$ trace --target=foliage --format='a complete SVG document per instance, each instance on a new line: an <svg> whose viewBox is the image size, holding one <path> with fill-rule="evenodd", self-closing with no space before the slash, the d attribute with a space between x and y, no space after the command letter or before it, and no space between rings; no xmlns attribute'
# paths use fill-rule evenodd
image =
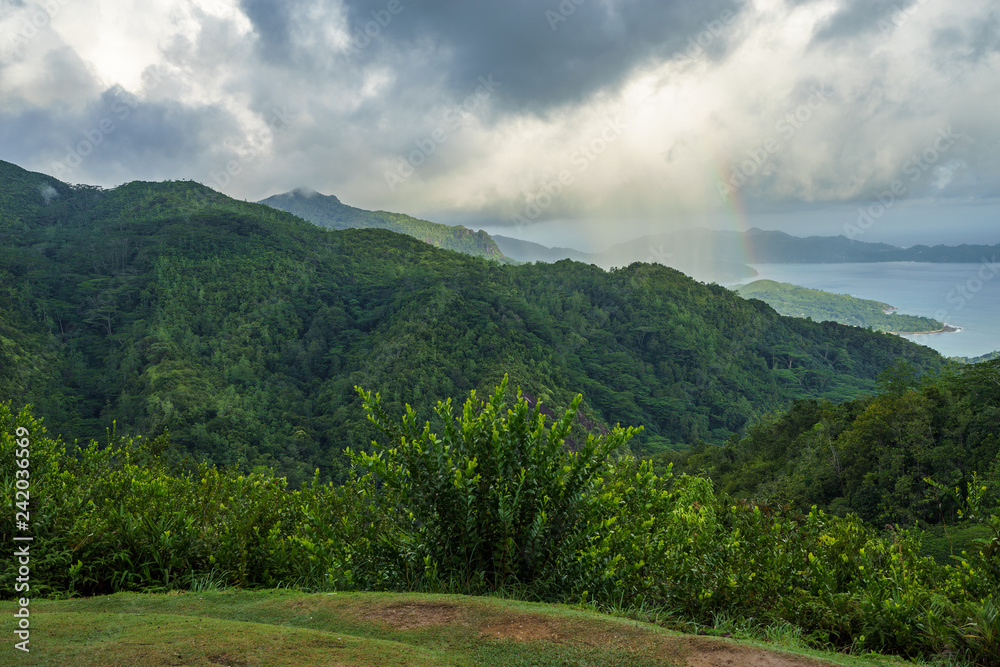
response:
<svg viewBox="0 0 1000 667"><path fill-rule="evenodd" d="M661 466L671 462L678 471L707 473L725 493L761 501L788 502L802 512L815 505L841 515L853 512L872 525L955 524L961 506L953 497L924 482L928 476L946 487L966 489L980 471L990 504L1000 497L1000 360L959 367L938 377L919 377L904 363L881 376L882 395L836 404L811 400L798 401L787 413L754 424L742 439L733 439L722 447L706 444L660 459Z"/></svg>
<svg viewBox="0 0 1000 667"><path fill-rule="evenodd" d="M91 595L126 590L162 591L193 587L208 581L216 586L273 586L293 583L330 589L354 584L348 556L336 559L333 553L350 553L344 541L363 545L365 520L360 506L351 502L351 488L314 483L296 491L288 490L286 481L265 471L245 476L201 463L184 472L170 470L158 453L167 445L165 437L152 442L112 436L104 448L94 442L69 452L65 444L50 437L27 409L14 414L7 404L0 406L0 477L3 481L2 499L10 508L14 495L16 427L25 428L30 446L30 532L33 536L31 585L36 594ZM16 567L9 558L0 574L0 586L13 592ZM9 541L14 532L14 517L8 511L0 522L0 538ZM323 568L311 551L323 548Z"/></svg>
<svg viewBox="0 0 1000 667"><path fill-rule="evenodd" d="M748 619L817 646L887 651L914 657L948 653L982 665L996 665L1000 584L1000 515L988 484L972 473L969 486L932 486L952 498L963 521L977 521L989 528L987 536L947 566L921 554L921 532L897 528L876 532L857 517L736 500L717 493L707 478L654 473L652 462L618 456L633 431L621 429L568 446L579 396L559 420L546 419L543 408L520 393L505 411L505 380L486 402L472 393L457 416L448 401L437 405L438 430L420 426L412 409L398 423L389 417L378 396L360 390L371 419L389 439L372 453L350 452L358 473L341 487L315 480L294 491L267 470L246 475L201 463L173 471L163 459L167 436L150 442L109 435L106 447L93 443L74 451L49 436L29 411L0 406L0 465L4 503L13 504L17 435L28 434L31 478L32 585L34 594L69 596L129 590L154 591L230 586L245 588L291 586L313 590L416 590L470 593L497 592L546 601L589 602L605 609L636 610L663 609L679 621L711 626L724 617ZM0 590L13 591L17 565L10 559L0 568ZM0 539L9 541L15 527L10 513L0 518ZM964 382L993 379L988 369Z"/></svg>
<svg viewBox="0 0 1000 667"><path fill-rule="evenodd" d="M601 475L610 470L610 457L632 437L636 430L615 428L608 436L589 436L576 452L564 449L582 396L577 396L561 419L548 430L538 402L532 410L519 390L515 406L505 414L506 375L488 402L477 401L474 390L463 406L460 418L454 415L451 400L438 404L435 411L442 429L440 437L431 431L430 423L420 426L411 408L397 425L382 408L379 396L359 389L370 419L388 439L388 444L373 454L351 454L352 461L380 484L374 501L383 507L394 527L394 542L406 570L433 581L439 572L458 577L463 590L490 591L521 584L542 591L562 590L568 581L579 579L587 558L580 558L614 521L598 502L609 502L596 493Z"/></svg>
<svg viewBox="0 0 1000 667"><path fill-rule="evenodd" d="M1000 350L977 357L948 357L949 361L965 364L973 364L1000 359Z"/></svg>
<svg viewBox="0 0 1000 667"><path fill-rule="evenodd" d="M0 406L0 444L4 503L12 503L16 427L24 427L30 442L32 563L31 594L61 597L120 591L202 590L223 587L294 587L309 590L412 590L502 594L547 601L586 602L602 609L672 618L674 623L724 627L734 624L818 647L891 652L911 657L945 655L976 665L997 665L1000 514L980 486L961 492L963 517L991 525L991 538L947 566L921 555L919 531L895 529L879 534L856 518L728 499L705 478L654 474L651 463L612 457L624 444L628 430L590 439L575 453L564 447L574 411L551 423L522 396L503 414L503 386L485 403L470 397L457 417L446 402L438 406L442 438L417 424L412 410L397 424L386 416L375 395L363 393L373 420L388 431L395 446L353 455L364 475L340 487L315 482L295 491L266 471L246 475L202 465L191 472L170 471L158 453L166 444L113 438L105 448L92 443L74 455L58 440L50 439L29 411ZM9 558L0 569L0 590L13 591L17 564ZM0 539L9 540L15 527L9 513L0 518Z"/></svg>

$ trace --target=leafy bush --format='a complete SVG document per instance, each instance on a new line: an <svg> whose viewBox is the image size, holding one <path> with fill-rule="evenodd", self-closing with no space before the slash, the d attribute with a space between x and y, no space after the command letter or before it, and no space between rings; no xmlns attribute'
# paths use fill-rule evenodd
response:
<svg viewBox="0 0 1000 667"><path fill-rule="evenodd" d="M610 456L630 439L637 430L616 428L606 436L589 436L578 451L570 451L565 444L583 396L577 396L561 419L548 429L538 403L532 410L518 391L516 405L505 413L504 396L508 381L506 376L488 402L478 401L474 390L456 417L450 400L438 403L435 411L442 429L440 437L431 430L430 422L421 427L410 407L398 425L382 409L379 395L359 389L370 419L389 439L389 444L373 453L350 453L352 462L379 484L364 487L373 490L372 499L390 520L392 538L409 583L434 581L441 576L448 576L462 591L488 591L522 584L548 597L579 581L588 559L581 555L595 546L614 519L601 509L612 500L598 493L601 475L611 469Z"/></svg>

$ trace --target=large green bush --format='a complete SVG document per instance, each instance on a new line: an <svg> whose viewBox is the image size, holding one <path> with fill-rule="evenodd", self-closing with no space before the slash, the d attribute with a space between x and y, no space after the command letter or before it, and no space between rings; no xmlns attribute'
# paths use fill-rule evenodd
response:
<svg viewBox="0 0 1000 667"><path fill-rule="evenodd" d="M504 400L507 383L506 375L488 402L478 401L474 390L457 417L450 400L434 408L442 433L433 433L429 422L421 426L410 408L398 424L382 409L379 395L359 389L371 421L385 434L389 443L371 453L351 453L351 460L378 484L366 486L391 525L393 543L410 582L448 577L463 590L482 591L521 585L549 595L576 586L590 575L586 570L604 532L614 520L606 509L614 500L600 493L601 476L612 468L612 456L637 430L616 428L606 436L590 436L573 452L565 444L583 396L577 396L560 420L548 427L538 404L531 410L519 391L515 405L508 411Z"/></svg>

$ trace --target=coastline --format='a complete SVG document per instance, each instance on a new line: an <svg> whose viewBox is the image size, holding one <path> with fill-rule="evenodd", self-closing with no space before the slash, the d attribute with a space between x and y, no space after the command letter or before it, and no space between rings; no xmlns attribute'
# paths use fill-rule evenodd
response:
<svg viewBox="0 0 1000 667"><path fill-rule="evenodd" d="M963 330L959 327L956 327L951 325L945 324L943 328L935 331L913 332L890 332L899 335L928 335L946 333L960 332Z"/></svg>

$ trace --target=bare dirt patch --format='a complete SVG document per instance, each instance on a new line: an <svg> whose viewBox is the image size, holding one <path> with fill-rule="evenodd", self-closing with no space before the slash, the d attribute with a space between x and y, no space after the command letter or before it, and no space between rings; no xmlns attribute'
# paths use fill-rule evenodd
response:
<svg viewBox="0 0 1000 667"><path fill-rule="evenodd" d="M757 648L712 641L691 639L684 641L681 653L689 667L822 667L828 663L803 657L776 653Z"/></svg>
<svg viewBox="0 0 1000 667"><path fill-rule="evenodd" d="M523 616L525 617L503 618L484 623L481 627L480 636L489 638L519 641L537 641L541 640L554 641L559 641L560 635L551 623L540 617Z"/></svg>
<svg viewBox="0 0 1000 667"><path fill-rule="evenodd" d="M383 621L398 630L403 630L421 627L441 625L451 623L458 616L458 609L456 605L441 603L405 603L392 605L375 610L365 615L364 618Z"/></svg>
<svg viewBox="0 0 1000 667"><path fill-rule="evenodd" d="M212 655L207 657L208 662L214 665L218 665L226 667L244 667L250 664L245 661L238 658L226 655Z"/></svg>

